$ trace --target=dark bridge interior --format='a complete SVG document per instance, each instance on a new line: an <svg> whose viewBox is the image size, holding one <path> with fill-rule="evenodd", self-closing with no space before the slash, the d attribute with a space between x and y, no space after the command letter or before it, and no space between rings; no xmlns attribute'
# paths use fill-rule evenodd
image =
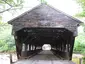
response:
<svg viewBox="0 0 85 64"><path fill-rule="evenodd" d="M45 44L50 44L51 46L51 51L57 56L58 54L61 58L62 56L62 59L66 59L71 60L72 56L73 47L74 43L74 37L72 32L64 28L24 28L16 32L15 39L16 43L17 55L19 59L22 57L28 57L32 55L35 55L41 51L42 51L42 46Z"/></svg>

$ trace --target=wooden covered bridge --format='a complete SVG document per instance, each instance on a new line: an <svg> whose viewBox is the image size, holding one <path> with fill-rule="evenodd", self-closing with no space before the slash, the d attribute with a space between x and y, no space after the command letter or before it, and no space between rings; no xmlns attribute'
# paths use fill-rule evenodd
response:
<svg viewBox="0 0 85 64"><path fill-rule="evenodd" d="M42 4L38 6L29 11L28 11L21 15L15 18L8 22L10 24L13 26L12 30L12 34L13 34L15 39L16 49L18 59L26 57L29 57L37 54L41 52L42 52L42 46L45 44L50 44L51 46L51 50L55 56L58 56L62 58L60 59L71 60L72 58L73 49L75 38L77 35L77 29L81 22L80 20L79 22L79 20L72 17L58 10L57 10L50 6L46 4Z"/></svg>

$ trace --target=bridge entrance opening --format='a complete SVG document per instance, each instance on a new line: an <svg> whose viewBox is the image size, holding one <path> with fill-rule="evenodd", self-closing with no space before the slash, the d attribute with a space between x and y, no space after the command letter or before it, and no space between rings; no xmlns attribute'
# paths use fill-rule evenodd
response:
<svg viewBox="0 0 85 64"><path fill-rule="evenodd" d="M43 50L50 50L56 55L57 54L64 58L65 59L71 59L72 55L73 46L74 42L74 38L76 38L72 35L75 35L70 31L64 28L24 28L16 32L15 38L16 42L17 54L20 54L17 56L22 56L22 53L24 52L25 53L24 56L28 56L34 54L34 53L38 53ZM21 50L23 50L22 47L23 49L23 45L24 43L24 51Z"/></svg>
<svg viewBox="0 0 85 64"><path fill-rule="evenodd" d="M51 50L51 45L49 44L45 44L42 46L42 50Z"/></svg>

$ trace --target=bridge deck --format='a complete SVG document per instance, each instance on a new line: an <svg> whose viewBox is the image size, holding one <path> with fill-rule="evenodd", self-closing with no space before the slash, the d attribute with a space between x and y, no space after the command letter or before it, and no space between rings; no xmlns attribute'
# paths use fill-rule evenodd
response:
<svg viewBox="0 0 85 64"><path fill-rule="evenodd" d="M51 51L41 51L38 55L34 56L33 57L29 59L20 60L17 62L13 64L76 64L71 61L65 60L61 60L54 55L53 54Z"/></svg>

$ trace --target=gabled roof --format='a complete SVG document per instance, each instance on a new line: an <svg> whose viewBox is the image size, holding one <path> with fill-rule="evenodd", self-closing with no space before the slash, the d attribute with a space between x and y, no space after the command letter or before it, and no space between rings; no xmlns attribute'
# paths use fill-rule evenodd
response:
<svg viewBox="0 0 85 64"><path fill-rule="evenodd" d="M20 26L20 28L29 27L65 27L78 26L81 22L81 21L75 18L73 18L73 17L68 15L64 13L59 10L57 10L50 6L46 4L42 4L38 6L29 11L28 11L21 15L9 21L8 23L14 25L12 26L17 26L19 27L15 29L19 29Z"/></svg>

